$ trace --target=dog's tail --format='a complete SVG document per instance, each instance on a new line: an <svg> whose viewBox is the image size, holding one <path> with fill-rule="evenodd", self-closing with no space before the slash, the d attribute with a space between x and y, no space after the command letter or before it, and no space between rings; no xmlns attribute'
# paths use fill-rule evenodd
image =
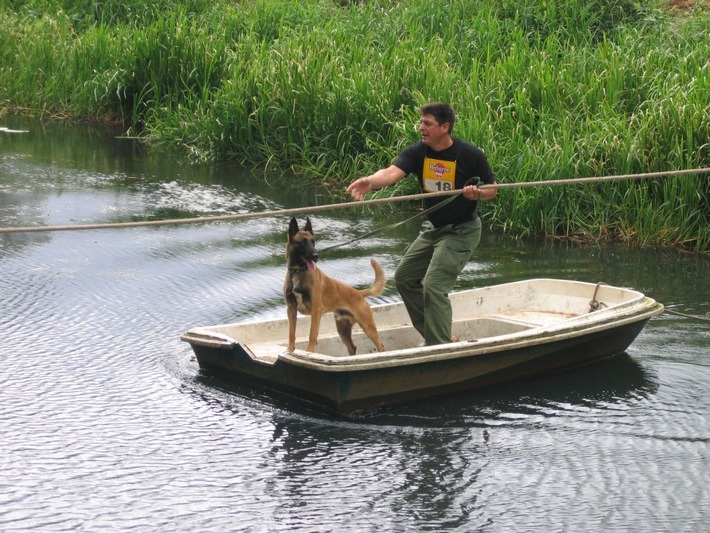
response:
<svg viewBox="0 0 710 533"><path fill-rule="evenodd" d="M364 296L377 296L381 295L384 289L385 285L386 277L384 271L378 262L373 258L371 260L371 264L375 272L375 279L371 287L367 289L361 289L360 292Z"/></svg>

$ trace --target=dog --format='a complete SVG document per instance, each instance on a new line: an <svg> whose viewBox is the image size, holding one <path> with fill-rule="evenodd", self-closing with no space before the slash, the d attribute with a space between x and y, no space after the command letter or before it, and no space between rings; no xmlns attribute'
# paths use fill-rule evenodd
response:
<svg viewBox="0 0 710 533"><path fill-rule="evenodd" d="M326 275L315 264L318 259L318 253L311 221L308 217L304 228L300 229L296 218L292 218L289 225L286 251L287 271L284 287L284 295L287 307L289 331L288 336L288 351L292 352L295 348L297 312L312 316L307 351L315 351L321 318L324 313L334 312L337 330L350 355L355 355L356 347L352 340L352 326L358 323L380 352L384 351L384 346L378 333L371 308L365 298L382 294L385 284L385 273L375 258L370 260L375 273L375 280L370 288L358 290Z"/></svg>

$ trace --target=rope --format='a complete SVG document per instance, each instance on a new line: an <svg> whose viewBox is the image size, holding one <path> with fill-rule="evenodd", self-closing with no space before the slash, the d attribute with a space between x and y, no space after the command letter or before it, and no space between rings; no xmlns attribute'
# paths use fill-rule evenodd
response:
<svg viewBox="0 0 710 533"><path fill-rule="evenodd" d="M240 220L253 218L315 213L339 208L369 205L382 203L408 201L441 196L449 196L459 194L460 190L429 193L425 193L365 200L357 202L352 202L266 211L215 216L175 219L112 223L103 223L76 225L40 226L24 227L10 227L0 228L0 234L38 232L42 232L128 228L148 226L188 224ZM653 172L649 173L553 180L482 185L478 188L483 189L493 188L498 189L519 188L573 184L596 183L625 180L634 180L658 177L666 177L683 175L706 174L710 173L710 167L686 170Z"/></svg>
<svg viewBox="0 0 710 533"><path fill-rule="evenodd" d="M590 313L595 311L607 305L597 300L597 294L601 285L608 285L604 282L600 282L596 284L593 297L589 303L590 307ZM687 314L676 311L666 308L664 308L664 312L674 315L686 318L710 322L710 318Z"/></svg>
<svg viewBox="0 0 710 533"><path fill-rule="evenodd" d="M600 282L596 284L593 297L589 303L590 307L589 313L596 311L602 307L607 305L602 302L597 301L597 294L601 285L608 285L604 282ZM710 318L687 314L676 311L666 308L664 308L664 312L670 314L686 318L702 321L710 322Z"/></svg>
<svg viewBox="0 0 710 533"><path fill-rule="evenodd" d="M330 246L325 248L319 249L319 253L323 253L337 248L351 244L387 230L403 225L411 221L439 208L448 203L456 197L454 195L450 198L424 211L418 213L408 218L392 224L381 227L347 241Z"/></svg>
<svg viewBox="0 0 710 533"><path fill-rule="evenodd" d="M687 314L671 310L666 308L667 309L664 309L665 312L670 314L675 315L686 318L694 319L696 320L710 322L710 318Z"/></svg>
<svg viewBox="0 0 710 533"><path fill-rule="evenodd" d="M413 216L401 221L381 227L367 233L354 238L348 241L340 243L321 249L320 248L320 253L348 245L371 236L407 223L419 217L425 216L434 211L441 209L456 199L458 195L462 193L462 190L457 190L453 195L425 210L418 213ZM464 185L477 185L480 180L478 177L471 177Z"/></svg>
<svg viewBox="0 0 710 533"><path fill-rule="evenodd" d="M597 282L592 299L589 303L590 307L589 313L599 310L603 306L607 305L597 300L597 296L600 286L608 284L602 282Z"/></svg>

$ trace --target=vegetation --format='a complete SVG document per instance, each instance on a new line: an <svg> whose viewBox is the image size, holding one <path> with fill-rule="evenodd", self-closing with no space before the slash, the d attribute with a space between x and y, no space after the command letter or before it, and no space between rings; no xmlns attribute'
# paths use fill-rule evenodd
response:
<svg viewBox="0 0 710 533"><path fill-rule="evenodd" d="M289 168L301 176L343 184L388 163L403 146L417 139L418 105L430 100L449 101L459 113L455 134L484 148L501 183L710 167L710 18L706 3L683 2L684 11L626 0L574 0L566 3L543 0L319 0L284 2L277 0L104 0L0 0L0 104L5 110L120 123L127 135L135 135L152 145L179 149L195 160L235 159L245 164ZM580 186L537 187L507 190L485 208L489 223L519 237L541 234L598 239L622 239L633 244L676 245L703 252L710 251L710 180L706 174Z"/></svg>

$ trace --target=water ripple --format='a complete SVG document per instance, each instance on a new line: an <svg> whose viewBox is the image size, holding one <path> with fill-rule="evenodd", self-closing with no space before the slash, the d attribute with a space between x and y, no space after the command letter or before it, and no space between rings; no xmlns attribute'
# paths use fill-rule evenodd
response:
<svg viewBox="0 0 710 533"><path fill-rule="evenodd" d="M226 383L200 370L179 335L190 327L251 318L283 316L285 216L231 223L0 237L0 424L0 531L247 531L702 531L708 519L709 368L707 327L664 316L651 321L625 355L571 371L484 390L376 409L347 418L327 415L289 397L253 385ZM139 175L136 163L122 161L116 174L99 167L75 173L72 163L55 154L45 164L24 156L0 158L4 224L110 220L136 216L241 212L310 204L291 190L255 193L253 184L219 182ZM598 278L621 285L653 288L661 301L679 302L703 314L710 306L697 281L707 279L710 261L682 256L657 257L653 251L614 249L628 268L605 268L591 250L506 242L498 236L487 236L461 279L462 286L559 274ZM368 258L377 257L391 276L403 247L417 231L413 226L324 254L321 268L334 277L363 287L373 280ZM357 215L319 215L315 220L320 246L344 242L381 225L382 217ZM398 298L391 283L378 303ZM78 148L73 141L67 150L72 162ZM100 160L92 150L84 160Z"/></svg>

